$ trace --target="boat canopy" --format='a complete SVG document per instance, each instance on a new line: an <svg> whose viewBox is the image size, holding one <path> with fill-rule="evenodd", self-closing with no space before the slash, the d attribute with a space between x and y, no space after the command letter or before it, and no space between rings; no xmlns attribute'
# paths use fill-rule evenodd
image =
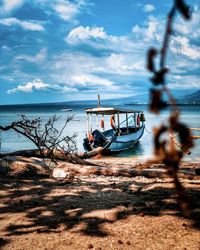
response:
<svg viewBox="0 0 200 250"><path fill-rule="evenodd" d="M88 114L94 114L99 115L97 114L106 115L123 114L132 113L143 113L143 111L135 110L126 109L122 109L110 107L96 107L98 108L93 108L85 109L85 112Z"/></svg>

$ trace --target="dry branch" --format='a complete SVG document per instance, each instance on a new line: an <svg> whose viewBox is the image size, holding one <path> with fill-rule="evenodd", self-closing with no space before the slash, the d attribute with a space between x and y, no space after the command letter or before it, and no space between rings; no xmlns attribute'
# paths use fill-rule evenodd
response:
<svg viewBox="0 0 200 250"><path fill-rule="evenodd" d="M167 17L166 27L163 42L160 50L154 49L156 48L150 48L147 54L147 68L153 75L151 79L153 86L150 92L151 96L150 105L150 111L158 114L162 109L167 107L167 103L163 99L163 93L167 94L170 104L172 104L173 110L169 117L168 125L163 125L161 124L159 128L154 128L154 151L157 158L163 162L166 166L168 170L168 174L173 178L175 187L180 203L182 209L184 214L188 216L190 213L189 207L189 203L186 198L184 188L179 180L177 175L179 167L180 162L184 154L182 153L189 153L189 149L193 146L193 139L197 139L199 136L191 136L190 129L179 121L179 114L177 113L178 109L175 99L166 85L166 74L170 71L166 67L166 60L167 52L169 45L170 38L173 32L173 24L176 12L180 12L182 16L186 19L190 19L189 7L185 4L183 0L174 0L173 5ZM158 54L158 50L160 53L159 69L156 69L155 64L155 58ZM169 139L161 139L162 135L166 133L170 134ZM175 138L174 134L178 134L178 142ZM161 87L158 89L157 87Z"/></svg>
<svg viewBox="0 0 200 250"><path fill-rule="evenodd" d="M61 159L62 158L66 160L70 158L73 162L74 157L70 156L71 153L75 152L76 148L76 135L68 136L70 135L63 135L64 130L69 122L74 118L71 116L67 117L63 126L59 131L56 127L56 123L59 119L58 117L54 116L49 119L45 124L40 117L31 120L24 115L22 115L20 120L14 122L7 126L0 126L0 130L4 131L13 130L19 134L24 136L34 143L38 150L29 150L25 152L19 151L20 155L39 156L44 160L47 156L51 161L56 163L56 154L62 155Z"/></svg>

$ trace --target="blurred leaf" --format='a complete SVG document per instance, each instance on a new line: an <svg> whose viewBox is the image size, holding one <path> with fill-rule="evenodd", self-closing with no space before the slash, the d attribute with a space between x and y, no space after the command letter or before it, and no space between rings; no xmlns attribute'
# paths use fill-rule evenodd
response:
<svg viewBox="0 0 200 250"><path fill-rule="evenodd" d="M166 140L160 141L160 138L163 133L167 131L167 127L163 125L162 125L158 128L154 128L154 151L155 155L162 157L165 155L165 150Z"/></svg>
<svg viewBox="0 0 200 250"><path fill-rule="evenodd" d="M189 5L188 7L183 0L175 0L176 6L177 8L183 16L184 18L189 20L191 17Z"/></svg>
<svg viewBox="0 0 200 250"><path fill-rule="evenodd" d="M157 50L154 48L150 48L147 53L147 69L151 72L155 72L154 59L157 54Z"/></svg>
<svg viewBox="0 0 200 250"><path fill-rule="evenodd" d="M161 110L167 107L167 103L166 102L162 100L162 91L160 90L151 89L150 92L150 111L157 114Z"/></svg>
<svg viewBox="0 0 200 250"><path fill-rule="evenodd" d="M151 80L154 85L165 84L165 74L169 71L168 68L164 68L156 72L154 72L154 75L151 79Z"/></svg>
<svg viewBox="0 0 200 250"><path fill-rule="evenodd" d="M174 131L178 132L178 136L180 140L182 150L185 151L186 151L192 147L193 147L193 142L190 130L189 129L187 126L180 122L179 123L178 115L173 113L170 117L169 120L171 128Z"/></svg>
<svg viewBox="0 0 200 250"><path fill-rule="evenodd" d="M172 150L174 151L166 152L165 154L165 158L164 156L163 162L167 167L171 167L176 170L177 170L181 159L183 155L183 153L182 152L177 150Z"/></svg>

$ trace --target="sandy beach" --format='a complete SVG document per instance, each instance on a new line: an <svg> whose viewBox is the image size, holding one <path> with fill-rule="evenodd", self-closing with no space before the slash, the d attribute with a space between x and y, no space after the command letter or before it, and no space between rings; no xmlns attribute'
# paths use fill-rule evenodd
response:
<svg viewBox="0 0 200 250"><path fill-rule="evenodd" d="M123 158L104 158L89 160L93 165L80 165L60 162L57 167L66 172L68 176L64 179L49 177L42 167L39 159L18 157L14 161L7 159L11 170L6 173L1 171L0 186L1 203L0 208L0 249L7 249L136 249L199 249L200 243L200 224L200 177L194 174L194 170L199 168L199 163L181 162L179 177L186 190L186 194L190 202L191 214L189 218L183 216L178 203L173 181L168 175L165 168L162 164L150 164L133 159Z"/></svg>

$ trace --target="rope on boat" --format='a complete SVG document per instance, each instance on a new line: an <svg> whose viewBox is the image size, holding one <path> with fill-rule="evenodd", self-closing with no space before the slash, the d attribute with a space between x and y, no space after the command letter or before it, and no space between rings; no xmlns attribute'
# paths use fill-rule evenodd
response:
<svg viewBox="0 0 200 250"><path fill-rule="evenodd" d="M190 128L190 130L193 130L200 131L200 128Z"/></svg>
<svg viewBox="0 0 200 250"><path fill-rule="evenodd" d="M145 129L149 134L153 133L151 131L147 130L146 126Z"/></svg>

